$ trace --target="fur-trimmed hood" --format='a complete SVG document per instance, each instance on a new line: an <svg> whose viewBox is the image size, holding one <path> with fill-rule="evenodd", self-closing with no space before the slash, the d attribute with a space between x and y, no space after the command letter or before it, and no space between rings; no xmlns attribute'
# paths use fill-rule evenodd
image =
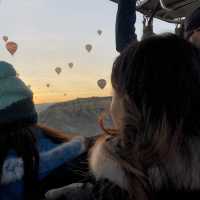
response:
<svg viewBox="0 0 200 200"><path fill-rule="evenodd" d="M199 145L200 143L200 139L194 139L188 140L185 148L188 153L178 152L174 156L169 159L163 159L162 166L153 166L149 168L147 172L149 180L155 190L159 191L164 188L168 185L172 188L176 190L196 191L200 191L200 158L199 160L200 153L200 149ZM124 170L119 162L116 158L118 158L117 151L118 137L106 136L101 136L97 141L91 150L89 160L90 170L97 180L107 179L111 182L117 185L122 189L127 190L128 182ZM189 157L190 162L187 162ZM186 160L186 155L188 157Z"/></svg>
<svg viewBox="0 0 200 200"><path fill-rule="evenodd" d="M103 135L103 136L99 138L91 150L90 155L89 162L90 170L97 180L103 179L107 179L113 183L117 185L123 189L127 189L127 182L124 171L123 170L120 164L116 159L114 155L116 155L116 150L117 146L118 138L107 135Z"/></svg>

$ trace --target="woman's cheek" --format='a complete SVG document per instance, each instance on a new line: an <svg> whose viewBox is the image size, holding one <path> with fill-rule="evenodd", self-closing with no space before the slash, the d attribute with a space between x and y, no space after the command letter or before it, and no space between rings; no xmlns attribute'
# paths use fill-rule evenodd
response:
<svg viewBox="0 0 200 200"><path fill-rule="evenodd" d="M121 105L118 101L114 100L115 101L112 101L110 108L111 115L114 126L114 128L119 129L121 123L122 115L122 110Z"/></svg>

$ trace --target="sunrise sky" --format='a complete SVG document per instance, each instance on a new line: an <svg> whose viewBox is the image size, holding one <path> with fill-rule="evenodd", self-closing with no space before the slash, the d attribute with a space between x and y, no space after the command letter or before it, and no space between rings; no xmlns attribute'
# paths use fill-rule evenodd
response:
<svg viewBox="0 0 200 200"><path fill-rule="evenodd" d="M115 43L114 30L117 5L107 0L13 0L0 0L0 59L12 63L22 79L31 87L34 93L34 99L36 103L42 103L64 101L79 97L100 96L104 96L111 95L110 76L113 61L117 55L115 48ZM1 39L4 35L8 36L10 41L15 41L20 46L14 57L10 55L5 48L5 42ZM163 22L155 21L155 32L160 32L173 31L173 26ZM105 78L108 82L107 87L103 90L98 88L96 83L99 78ZM138 14L136 27L138 36L141 37L142 25L142 17ZM85 44L91 44L94 46L90 54L85 49ZM54 70L57 66L62 68L62 73L58 76ZM104 32L100 37L96 32L99 28ZM69 61L74 63L73 70L68 67ZM45 87L47 83L51 84L49 88Z"/></svg>

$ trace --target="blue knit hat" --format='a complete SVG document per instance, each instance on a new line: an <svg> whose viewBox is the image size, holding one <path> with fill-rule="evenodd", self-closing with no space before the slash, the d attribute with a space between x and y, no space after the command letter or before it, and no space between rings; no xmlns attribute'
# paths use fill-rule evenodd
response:
<svg viewBox="0 0 200 200"><path fill-rule="evenodd" d="M33 95L32 91L28 88L22 80L17 77L17 74L15 70L12 65L6 62L2 61L0 61L0 128L8 126L10 124L14 124L18 126L30 125L33 124L37 123L37 113L36 113L33 101Z"/></svg>

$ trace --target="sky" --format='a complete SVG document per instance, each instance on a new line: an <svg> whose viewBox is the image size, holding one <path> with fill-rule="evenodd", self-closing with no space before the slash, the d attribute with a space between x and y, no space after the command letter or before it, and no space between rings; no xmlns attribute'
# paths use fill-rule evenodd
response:
<svg viewBox="0 0 200 200"><path fill-rule="evenodd" d="M34 99L35 103L45 103L65 101L81 97L100 96L107 96L112 94L110 79L112 64L118 54L115 49L115 18L117 10L117 5L109 0L0 0L0 59L11 63L19 74L21 79L28 85L30 85L34 95ZM18 49L14 56L11 56L5 47L5 43L2 38L5 35L9 37L9 41L15 41L18 45ZM156 20L155 23L155 32L158 33L173 31L174 27L173 25ZM142 16L137 14L136 30L138 37L141 37L142 29ZM107 86L102 90L97 85L97 80L103 78L107 80ZM92 44L93 48L89 54L85 49L85 44ZM53 70L57 67L63 68L59 75ZM74 66L71 70L68 66L70 62L74 62ZM103 31L101 37L96 33L99 29ZM45 86L50 83L50 88Z"/></svg>

